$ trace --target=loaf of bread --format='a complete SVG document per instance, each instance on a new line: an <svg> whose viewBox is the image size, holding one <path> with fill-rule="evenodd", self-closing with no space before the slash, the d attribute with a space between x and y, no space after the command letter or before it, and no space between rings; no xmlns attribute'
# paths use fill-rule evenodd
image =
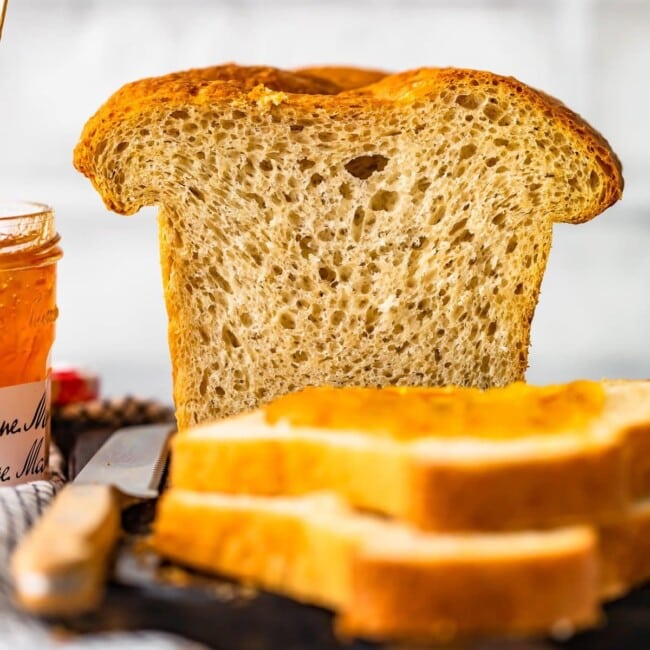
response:
<svg viewBox="0 0 650 650"><path fill-rule="evenodd" d="M228 65L133 82L119 90L87 123L75 152L75 166L89 177L109 208L130 215L146 205L159 206L160 245L179 428L241 411L308 385L504 385L522 379L527 363L530 328L555 222L579 223L592 218L620 198L623 185L620 164L605 140L578 116L552 98L511 78L469 70L428 68L397 74L339 68L313 68L293 73L269 68Z"/></svg>
<svg viewBox="0 0 650 650"><path fill-rule="evenodd" d="M631 503L650 497L650 382L582 382L544 387L519 384L483 391L465 388L362 389L310 388L278 399L262 409L191 430L174 438L170 478L172 485L183 490L264 495L299 495L322 490L333 490L353 505L409 521L421 528L440 531L525 529L585 521L604 522L620 519Z"/></svg>
<svg viewBox="0 0 650 650"><path fill-rule="evenodd" d="M339 632L368 639L433 640L446 642L454 638L488 634L511 635L560 633L564 634L594 623L599 619L599 561L597 537L587 526L540 532L458 535L425 534L403 524L353 512L332 495L280 498L201 494L171 488L161 499L152 542L160 553L187 566L241 580L300 600L336 610Z"/></svg>

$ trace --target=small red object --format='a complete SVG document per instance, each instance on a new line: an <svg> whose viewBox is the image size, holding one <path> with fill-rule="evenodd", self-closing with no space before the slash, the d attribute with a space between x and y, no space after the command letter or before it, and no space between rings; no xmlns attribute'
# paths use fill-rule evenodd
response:
<svg viewBox="0 0 650 650"><path fill-rule="evenodd" d="M52 385L52 406L61 406L73 403L85 402L97 399L99 397L100 387L99 377L91 372L70 366L64 367L54 368L51 373Z"/></svg>

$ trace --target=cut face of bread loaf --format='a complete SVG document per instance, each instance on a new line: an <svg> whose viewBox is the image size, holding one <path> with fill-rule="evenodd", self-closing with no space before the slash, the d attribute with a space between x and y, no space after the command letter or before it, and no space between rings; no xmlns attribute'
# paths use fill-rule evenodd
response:
<svg viewBox="0 0 650 650"><path fill-rule="evenodd" d="M190 430L174 438L170 478L172 486L186 490L274 496L306 494L313 491L333 490L354 506L405 519L424 529L450 531L526 529L578 522L609 522L621 519L633 501L650 498L650 382L576 382L568 385L545 387L515 385L483 392L471 389L310 389L280 398L261 410Z"/></svg>
<svg viewBox="0 0 650 650"><path fill-rule="evenodd" d="M574 630L594 623L598 617L599 589L596 535L589 528L581 527L542 532L455 536L425 534L402 524L355 513L329 494L298 498L273 498L199 494L173 489L162 495L154 531L153 544L161 554L191 567L246 581L309 603L337 610L339 629L348 635L385 639L419 639L448 641L452 638L482 634L516 635Z"/></svg>
<svg viewBox="0 0 650 650"><path fill-rule="evenodd" d="M295 73L230 65L130 83L115 94L87 124L75 152L75 166L90 178L109 208L130 215L145 205L159 205L160 243L179 429L246 409L307 385L503 385L522 379L527 363L530 325L549 251L553 222L579 223L595 216L622 196L621 166L603 138L559 102L513 79L470 70L424 69L382 77L380 72L324 68Z"/></svg>

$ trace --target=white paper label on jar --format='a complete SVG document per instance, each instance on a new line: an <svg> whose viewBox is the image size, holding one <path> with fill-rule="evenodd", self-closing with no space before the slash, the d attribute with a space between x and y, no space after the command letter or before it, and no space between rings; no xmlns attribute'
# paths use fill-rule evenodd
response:
<svg viewBox="0 0 650 650"><path fill-rule="evenodd" d="M48 465L50 422L50 379L47 380L0 388L0 487L20 484L43 478Z"/></svg>

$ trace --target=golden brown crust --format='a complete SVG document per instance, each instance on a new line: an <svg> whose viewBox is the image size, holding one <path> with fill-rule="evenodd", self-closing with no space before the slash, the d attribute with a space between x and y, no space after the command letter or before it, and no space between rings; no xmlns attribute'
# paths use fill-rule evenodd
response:
<svg viewBox="0 0 650 650"><path fill-rule="evenodd" d="M449 68L425 68L386 76L375 83L357 88L345 89L357 81L364 83L378 72L361 70L353 83L353 71L322 73L296 73L260 66L239 66L228 64L204 69L197 69L139 81L126 85L111 97L86 124L74 155L74 166L93 181L109 207L119 212L131 214L141 207L123 205L120 197L112 196L109 187L95 174L95 162L117 122L162 107L171 108L181 105L219 106L224 104L245 106L265 100L270 106L281 103L286 107L307 114L315 110L323 110L334 115L347 114L352 117L360 111L371 112L384 110L388 107L411 105L461 84L478 87L495 85L503 95L520 95L556 123L558 129L596 158L604 173L604 180L598 199L575 214L567 204L567 213L561 217L576 223L589 220L621 198L623 187L621 164L604 138L581 118L558 101L509 77L503 77L488 72ZM342 86L333 83L337 78Z"/></svg>
<svg viewBox="0 0 650 650"><path fill-rule="evenodd" d="M330 82L334 84L343 91L358 88L372 84L386 77L389 73L382 71L372 69L364 69L347 66L321 66L319 67L309 67L296 69L296 72L302 76L307 76Z"/></svg>

